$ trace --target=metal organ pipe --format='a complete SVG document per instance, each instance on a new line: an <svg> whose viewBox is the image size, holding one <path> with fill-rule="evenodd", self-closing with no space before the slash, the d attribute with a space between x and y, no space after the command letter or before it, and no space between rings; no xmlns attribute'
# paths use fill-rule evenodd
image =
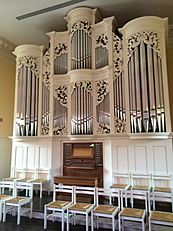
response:
<svg viewBox="0 0 173 231"><path fill-rule="evenodd" d="M146 60L145 47L144 42L141 42L140 47L140 63L141 83L142 107L142 131L144 131L148 132L148 127L149 115L148 102L148 98L147 81L146 64Z"/></svg>
<svg viewBox="0 0 173 231"><path fill-rule="evenodd" d="M149 45L141 41L139 45L135 47L133 52L129 59L128 68L129 81L130 103L131 124L131 128L132 132L151 132L164 131L166 130L165 125L165 114L164 110L163 89L163 85L161 63L161 59L155 50Z"/></svg>
<svg viewBox="0 0 173 231"><path fill-rule="evenodd" d="M74 89L72 93L72 126L71 133L74 134L92 134L93 130L92 132L92 101L93 99L91 93L86 90L84 86L82 86L82 82L78 83L75 83L74 85Z"/></svg>
<svg viewBox="0 0 173 231"><path fill-rule="evenodd" d="M18 102L17 107L16 124L17 128L16 135L21 136L33 136L37 135L37 131L38 109L38 81L39 81L35 74L32 71L29 66L27 66L23 64L19 70L18 73Z"/></svg>

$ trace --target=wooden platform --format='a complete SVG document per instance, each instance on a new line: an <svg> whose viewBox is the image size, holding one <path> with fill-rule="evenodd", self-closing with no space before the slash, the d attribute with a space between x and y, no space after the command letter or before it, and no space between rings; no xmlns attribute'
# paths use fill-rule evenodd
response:
<svg viewBox="0 0 173 231"><path fill-rule="evenodd" d="M98 185L98 181L97 177L84 177L68 176L55 176L54 179L54 183L57 184L62 183L60 184L69 185L84 186L88 186L95 187L93 186L97 187Z"/></svg>

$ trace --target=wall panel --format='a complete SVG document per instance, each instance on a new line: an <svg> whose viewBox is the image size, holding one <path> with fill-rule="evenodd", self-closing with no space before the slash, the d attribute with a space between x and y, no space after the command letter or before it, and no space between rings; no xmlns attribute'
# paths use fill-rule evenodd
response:
<svg viewBox="0 0 173 231"><path fill-rule="evenodd" d="M26 168L29 169L35 169L36 167L36 150L34 149L37 149L33 146L29 146L27 147L26 160Z"/></svg>
<svg viewBox="0 0 173 231"><path fill-rule="evenodd" d="M123 147L118 146L117 149L117 160L118 166L117 171L120 172L128 172L129 170L129 164L128 151L128 147L125 146Z"/></svg>
<svg viewBox="0 0 173 231"><path fill-rule="evenodd" d="M147 164L147 150L146 146L135 146L134 151L135 151L134 155L135 153L135 172L141 173L144 174L148 171Z"/></svg>
<svg viewBox="0 0 173 231"><path fill-rule="evenodd" d="M166 174L168 173L167 160L168 162L167 158L167 154L166 147L164 146L153 146L153 150L154 166L154 172L156 172L162 174Z"/></svg>
<svg viewBox="0 0 173 231"><path fill-rule="evenodd" d="M43 169L48 169L49 167L49 158L48 147L40 146L39 149L39 159L38 168Z"/></svg>

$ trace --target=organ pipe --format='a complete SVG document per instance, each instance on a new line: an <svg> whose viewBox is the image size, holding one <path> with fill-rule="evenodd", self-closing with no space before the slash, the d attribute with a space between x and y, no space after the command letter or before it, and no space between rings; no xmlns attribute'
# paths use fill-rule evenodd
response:
<svg viewBox="0 0 173 231"><path fill-rule="evenodd" d="M90 36L84 31L80 29L77 29L72 36L71 43L71 66L72 70L77 69L91 69L92 67L92 41Z"/></svg>
<svg viewBox="0 0 173 231"><path fill-rule="evenodd" d="M129 82L130 102L131 127L131 132L156 132L158 131L163 132L166 130L165 125L165 118L163 94L163 85L161 65L161 60L158 54L151 46L147 44L142 41L138 46L136 46L129 60L128 69Z"/></svg>
<svg viewBox="0 0 173 231"><path fill-rule="evenodd" d="M31 71L30 67L23 64L19 70L18 71L19 75L18 76L18 101L17 105L16 122L16 135L19 136L35 136L37 135L38 125L37 126L38 120L38 93L39 89L38 88L39 80L37 76Z"/></svg>
<svg viewBox="0 0 173 231"><path fill-rule="evenodd" d="M93 118L93 103L92 105L93 98L91 94L86 88L84 83L81 82L75 83L73 91L71 96L72 110L71 130L72 135L79 134L83 135L88 134L92 134L93 132L92 122Z"/></svg>

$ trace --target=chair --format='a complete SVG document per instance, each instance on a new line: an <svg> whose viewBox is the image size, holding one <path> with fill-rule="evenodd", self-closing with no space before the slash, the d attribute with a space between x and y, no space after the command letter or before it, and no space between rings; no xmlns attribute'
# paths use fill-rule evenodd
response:
<svg viewBox="0 0 173 231"><path fill-rule="evenodd" d="M145 199L145 193L147 193L151 191L152 187L152 178L151 174L142 174L135 173L131 174L131 189L130 187L131 193L131 203L133 208L133 200L134 198L138 198L144 196L143 198Z"/></svg>
<svg viewBox="0 0 173 231"><path fill-rule="evenodd" d="M30 218L32 218L32 206L33 190L33 186L31 183L23 182L16 182L16 188L15 192L14 197L4 202L3 213L3 222L7 221L6 220L6 213L12 211L12 209L16 208L17 212L17 225L21 224L20 223L20 218L21 214L25 213L29 211L30 211ZM18 195L20 190L25 190L29 191L29 197L20 196ZM24 208L22 207L25 205L26 205L29 204L30 206L30 208ZM21 209L23 208L23 210Z"/></svg>
<svg viewBox="0 0 173 231"><path fill-rule="evenodd" d="M172 180L173 180L171 175L167 175L153 174L152 177L152 192L150 194L150 198L152 197L153 206L153 210L155 210L155 207L156 201L165 202L170 202L172 206L172 213L173 211L173 189Z"/></svg>
<svg viewBox="0 0 173 231"><path fill-rule="evenodd" d="M67 186L59 184L57 185L54 184L53 195L53 201L49 203L44 206L44 229L47 229L47 219L51 216L54 218L59 216L61 213L61 220L62 224L61 229L63 231L64 229L64 216L67 209L73 204L74 196L74 191L73 186ZM66 198L70 193L70 196L69 201L68 201L63 198ZM57 200L58 196L62 196L62 200L58 199ZM48 215L48 211L51 211L50 215L49 213Z"/></svg>
<svg viewBox="0 0 173 231"><path fill-rule="evenodd" d="M114 172L113 175L113 184L111 186L112 189L126 189L130 186L131 182L131 177L130 173L120 173Z"/></svg>
<svg viewBox="0 0 173 231"><path fill-rule="evenodd" d="M69 230L69 216L72 215L74 223L75 226L76 220L76 215L84 215L85 217L86 227L86 231L88 231L89 221L89 214L91 211L96 205L96 187L82 187L74 186L74 205L70 206L67 210L67 231ZM91 201L89 202L82 202L85 200L84 196L88 196L87 197L91 196ZM83 194L83 201L78 201L80 197L81 199Z"/></svg>
<svg viewBox="0 0 173 231"><path fill-rule="evenodd" d="M141 196L141 192L140 195L138 198L138 200L143 200L145 203L145 209L137 208L137 206L134 208L130 207L124 207L123 204L123 194L126 193L126 190L122 190L121 193L121 203L122 209L118 216L119 222L119 231L123 230L121 229L124 225L123 223L126 221L141 222L141 225L142 231L146 230L145 229L145 220L148 208L147 205L148 196L147 192L143 192L142 198ZM133 191L130 192L133 193ZM135 193L137 193L136 191Z"/></svg>
<svg viewBox="0 0 173 231"><path fill-rule="evenodd" d="M152 231L152 224L158 225L165 226L173 227L173 214L172 212L158 211L154 211L156 210L151 211L151 203L152 205L151 197L152 199L151 194L148 194L149 210L149 220L148 218L149 224L149 231ZM154 230L156 230L155 228ZM165 228L164 230L166 230Z"/></svg>
<svg viewBox="0 0 173 231"><path fill-rule="evenodd" d="M97 226L98 229L98 218L107 218L111 219L112 223L112 230L114 231L115 229L115 217L118 213L120 209L120 204L117 206L112 205L112 199L115 197L117 197L117 193L114 193L109 190L109 191L104 190L106 189L101 188L97 188L96 191L96 206L91 212L91 223L92 231L94 231L94 218L95 218ZM104 200L106 199L109 198L109 200L107 204L106 205ZM120 194L118 197L120 198ZM120 201L119 199L118 202Z"/></svg>
<svg viewBox="0 0 173 231"><path fill-rule="evenodd" d="M117 194L117 197L120 198L119 196L119 192L122 190L126 190L130 188L131 184L131 177L130 173L120 173L114 172L113 175L113 183L110 187L111 191ZM126 194L125 198L126 206L127 204L127 196ZM118 204L120 205L120 200Z"/></svg>
<svg viewBox="0 0 173 231"><path fill-rule="evenodd" d="M23 179L25 174L25 170L24 169L12 168L12 176L4 178L3 177L3 181L15 181Z"/></svg>
<svg viewBox="0 0 173 231"><path fill-rule="evenodd" d="M48 192L50 195L50 185L49 187L50 179L50 170L48 169L36 169L35 175L34 179L30 179L28 182L32 183L34 188L36 187L34 186L38 186L40 190L40 198L42 198L43 187L44 185L48 185Z"/></svg>
<svg viewBox="0 0 173 231"><path fill-rule="evenodd" d="M5 201L10 199L14 196L15 186L15 182L11 181L0 181L0 221L2 221L2 217L3 207ZM6 193L4 193L5 188L6 189L8 189L8 194ZM10 195L9 193L10 191Z"/></svg>

